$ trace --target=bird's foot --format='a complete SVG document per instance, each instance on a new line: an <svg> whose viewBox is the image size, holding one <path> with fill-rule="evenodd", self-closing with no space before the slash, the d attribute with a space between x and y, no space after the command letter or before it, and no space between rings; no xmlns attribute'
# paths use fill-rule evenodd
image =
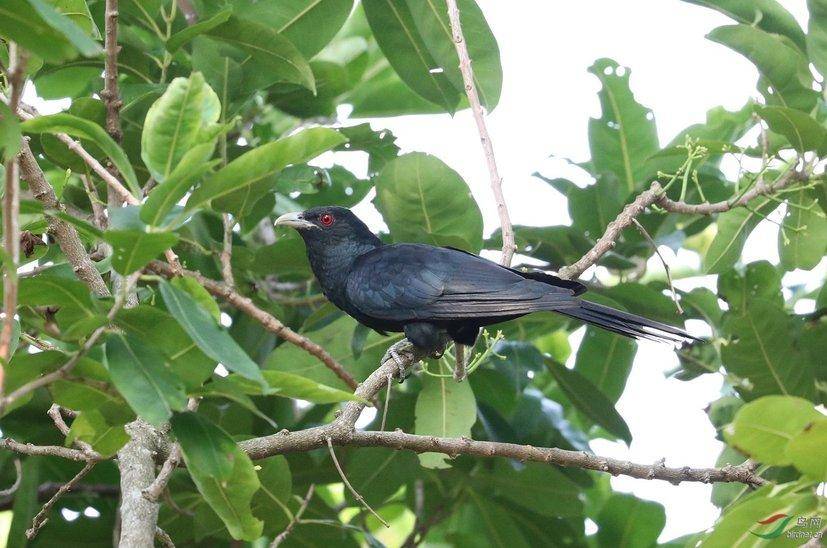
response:
<svg viewBox="0 0 827 548"><path fill-rule="evenodd" d="M393 359L397 366L397 377L399 382L402 384L409 374L404 361L400 355L400 352L404 353L409 352L413 349L413 345L406 339L402 339L390 347L385 354L382 360L383 363L389 359Z"/></svg>

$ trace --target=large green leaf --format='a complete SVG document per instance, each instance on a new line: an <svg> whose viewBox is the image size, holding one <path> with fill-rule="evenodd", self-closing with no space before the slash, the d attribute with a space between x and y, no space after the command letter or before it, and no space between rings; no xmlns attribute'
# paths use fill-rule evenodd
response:
<svg viewBox="0 0 827 548"><path fill-rule="evenodd" d="M121 148L100 126L89 120L65 113L59 113L50 115L35 117L24 122L20 125L24 132L35 133L65 133L72 136L89 140L95 143L109 158L121 174L134 195L140 195L140 190L135 173L129 159Z"/></svg>
<svg viewBox="0 0 827 548"><path fill-rule="evenodd" d="M390 450L386 448L366 448L359 450L348 460L346 472L349 480L357 491L372 505L381 505L402 486L415 479L419 468L417 460L414 454L409 452Z"/></svg>
<svg viewBox="0 0 827 548"><path fill-rule="evenodd" d="M526 540L522 530L515 519L519 516L518 512L510 512L502 505L488 497L472 489L467 489L468 496L467 501L459 507L451 517L451 524L452 538L458 539L457 546L483 546L495 548L529 548L530 544Z"/></svg>
<svg viewBox="0 0 827 548"><path fill-rule="evenodd" d="M819 72L823 75L827 74L827 0L808 0L807 4L809 13L809 18L806 42L809 58Z"/></svg>
<svg viewBox="0 0 827 548"><path fill-rule="evenodd" d="M748 310L740 314L728 313L724 323L724 330L731 335L731 341L721 349L721 357L726 370L749 382L749 386L739 388L741 395L750 400L764 395L777 394L812 397L814 390L814 369L809 357L795 346L791 335L794 331L795 319L789 316L784 310L773 304L757 300L749 304Z"/></svg>
<svg viewBox="0 0 827 548"><path fill-rule="evenodd" d="M188 26L172 35L165 43L165 48L171 53L175 53L178 49L198 36L224 23L229 19L233 12L231 8L227 7L207 18Z"/></svg>
<svg viewBox="0 0 827 548"><path fill-rule="evenodd" d="M636 350L636 346L634 342L621 336L610 333L594 327L588 327L577 354L574 370L580 374L598 388L601 393L607 397L610 402L615 403L623 392L634 358Z"/></svg>
<svg viewBox="0 0 827 548"><path fill-rule="evenodd" d="M423 388L417 398L415 412L415 434L443 437L470 437L471 428L476 421L477 408L473 392L469 383L458 383L449 377L434 377L426 375L422 379ZM427 468L447 468L451 466L446 462L446 456L440 453L424 453L419 455L420 463Z"/></svg>
<svg viewBox="0 0 827 548"><path fill-rule="evenodd" d="M5 0L0 6L0 35L43 58L53 62L65 61L75 57L78 52L88 57L99 55L102 51L101 47L84 32L72 19L56 10L54 6L43 0Z"/></svg>
<svg viewBox="0 0 827 548"><path fill-rule="evenodd" d="M187 203L187 209L192 210L213 199L213 206L220 210L240 214L250 209L258 199L276 183L275 175L289 164L303 163L344 142L346 139L334 130L325 128L311 128L256 148L235 159L216 173L192 193Z"/></svg>
<svg viewBox="0 0 827 548"><path fill-rule="evenodd" d="M497 494L529 510L549 517L578 516L583 512L583 504L580 498L580 488L559 470L546 464L528 463L518 471L508 462L498 461L491 473L484 476L484 482L494 488Z"/></svg>
<svg viewBox="0 0 827 548"><path fill-rule="evenodd" d="M440 106L444 111L453 112L458 104L460 97L458 92L431 53L418 29L406 0L363 0L362 5L374 36L382 51L392 67L409 88L425 99Z"/></svg>
<svg viewBox="0 0 827 548"><path fill-rule="evenodd" d="M770 302L780 309L785 304L781 290L781 274L773 265L766 261L758 261L749 264L741 271L733 269L721 274L718 278L717 294L727 302L730 311L740 314L746 313L752 303Z"/></svg>
<svg viewBox="0 0 827 548"><path fill-rule="evenodd" d="M152 175L159 183L163 183L177 167L186 153L194 147L206 141L212 142L208 129L218 121L221 109L218 97L205 81L204 76L199 72L193 72L189 78L175 78L160 98L153 103L146 115L141 140L141 157Z"/></svg>
<svg viewBox="0 0 827 548"><path fill-rule="evenodd" d="M458 5L462 29L470 57L473 61L474 81L482 104L489 112L495 108L499 100L502 84L502 70L498 45L482 11L474 0L459 0ZM442 0L405 0L413 18L416 28L429 51L455 89L464 90L464 83L459 67L459 62L447 12L446 6Z"/></svg>
<svg viewBox="0 0 827 548"><path fill-rule="evenodd" d="M179 237L173 232L149 232L137 229L129 229L127 230L107 230L104 234L107 241L111 244L113 249L112 260L112 265L116 272L126 275L138 271L164 251L177 243Z"/></svg>
<svg viewBox="0 0 827 548"><path fill-rule="evenodd" d="M741 207L719 214L717 224L717 232L703 259L705 271L711 274L722 273L730 269L738 260L749 235L756 226L778 206L777 202L767 198L758 198L749 208Z"/></svg>
<svg viewBox="0 0 827 548"><path fill-rule="evenodd" d="M623 208L626 191L619 184L618 178L609 172L596 180L595 184L582 188L565 179L548 179L538 174L534 174L567 197L569 214L572 219L572 226L586 237L595 240L603 234L608 224L614 220Z"/></svg>
<svg viewBox="0 0 827 548"><path fill-rule="evenodd" d="M21 303L25 303L30 306L45 306L52 305L80 309L90 316L94 315L96 310L92 302L89 290L83 283L77 280L46 274L21 279L19 283L18 297Z"/></svg>
<svg viewBox="0 0 827 548"><path fill-rule="evenodd" d="M174 411L182 411L186 406L187 399L181 381L166 365L162 354L142 341L129 335L111 334L106 339L107 362L112 382L137 414L153 425L159 426L169 419Z"/></svg>
<svg viewBox="0 0 827 548"><path fill-rule="evenodd" d="M347 391L336 389L295 374L273 370L265 370L262 374L272 390L276 390L275 394L280 396L304 400L320 404L335 403L345 401L365 401Z"/></svg>
<svg viewBox="0 0 827 548"><path fill-rule="evenodd" d="M806 189L799 189L788 195L787 211L784 222L785 226L779 232L779 253L781 267L786 270L800 269L809 270L815 267L824 256L827 249L827 218L824 213L819 207L814 193Z"/></svg>
<svg viewBox="0 0 827 548"><path fill-rule="evenodd" d="M799 433L790 440L785 449L787 459L801 472L821 482L827 480L827 459L823 458L827 451L827 417L822 416L805 426L803 431Z"/></svg>
<svg viewBox="0 0 827 548"><path fill-rule="evenodd" d="M574 369L569 369L553 360L547 359L545 362L560 387L575 407L591 420L604 428L610 433L624 440L629 445L632 440L632 436L626 423L614 406L593 383Z"/></svg>
<svg viewBox="0 0 827 548"><path fill-rule="evenodd" d="M232 460L237 449L235 442L204 416L191 412L186 412L175 415L170 422L173 433L181 446L187 448L188 455L187 466L198 468L203 474L213 477L219 481L225 481L229 479L233 470L233 464Z"/></svg>
<svg viewBox="0 0 827 548"><path fill-rule="evenodd" d="M96 451L105 457L112 456L131 439L123 427L130 420L134 420L134 415L117 411L115 407L108 405L98 409L89 409L81 412L72 422L70 430L67 436L67 444L78 440L88 443Z"/></svg>
<svg viewBox="0 0 827 548"><path fill-rule="evenodd" d="M283 509L289 506L292 501L292 475L287 459L283 456L277 455L258 462L257 467L257 473L261 486L258 492L254 495L252 503L253 514L264 521L264 533L271 536L275 535L284 530L288 522L288 518Z"/></svg>
<svg viewBox="0 0 827 548"><path fill-rule="evenodd" d="M804 111L810 111L819 95L812 87L812 78L806 57L802 52L778 35L769 33L758 28L747 25L731 25L716 28L708 35L709 39L727 46L743 55L756 65L761 76L758 87L768 104L779 105Z"/></svg>
<svg viewBox="0 0 827 548"><path fill-rule="evenodd" d="M776 106L756 108L759 115L767 122L769 129L786 137L792 147L797 151L802 153L812 151L816 151L822 154L827 146L827 130L808 114L794 109Z"/></svg>
<svg viewBox="0 0 827 548"><path fill-rule="evenodd" d="M266 384L258 367L228 333L222 329L208 311L203 308L189 293L173 286L165 281L161 281L159 285L164 302L168 310L181 326L204 353L222 364L229 370L236 372L249 379Z"/></svg>
<svg viewBox="0 0 827 548"><path fill-rule="evenodd" d="M418 242L441 246L450 246L462 248L472 252L478 252L482 245L482 218L478 205L474 200L466 183L456 172L436 157L422 153L408 153L388 162L375 181L377 194L374 202L390 229L393 240L401 242Z"/></svg>
<svg viewBox="0 0 827 548"><path fill-rule="evenodd" d="M599 96L602 112L602 117L589 119L589 140L594 168L598 173L612 172L625 190L626 196L642 186L647 182L641 178L646 168L646 160L659 149L656 127L652 111L637 102L629 86L630 72L628 68L622 67L612 60L603 58L596 61L588 70L600 80L602 87Z"/></svg>
<svg viewBox="0 0 827 548"><path fill-rule="evenodd" d="M207 502L224 523L234 539L252 541L261 536L264 523L253 516L251 509L252 498L261 485L250 458L239 448L228 434L204 418L183 420L176 416L173 422L173 430L181 446L183 457L191 477L196 486ZM196 423L201 427L198 431L201 435L194 435L187 427Z"/></svg>
<svg viewBox="0 0 827 548"><path fill-rule="evenodd" d="M333 38L345 22L353 7L353 0L232 0L235 10L239 17L270 27L292 42L302 55L309 59L323 49Z"/></svg>
<svg viewBox="0 0 827 548"><path fill-rule="evenodd" d="M208 35L214 38L243 51L259 65L261 69L269 72L268 77L280 81L299 84L315 92L315 85L312 71L307 61L291 42L272 28L261 23L243 19L233 16L226 22L208 31Z"/></svg>
<svg viewBox="0 0 827 548"><path fill-rule="evenodd" d="M787 465L792 462L786 452L787 444L813 421L824 417L814 409L813 403L801 398L785 396L766 396L746 404L739 409L733 422L724 431L727 442L741 452L760 462L773 465Z"/></svg>
<svg viewBox="0 0 827 548"><path fill-rule="evenodd" d="M683 0L692 3L714 9L730 17L739 23L755 26L769 33L784 35L793 42L803 51L805 47L805 38L804 33L793 15L776 0Z"/></svg>
<svg viewBox="0 0 827 548"><path fill-rule="evenodd" d="M208 161L212 155L214 147L214 142L207 142L195 146L187 150L163 183L158 185L150 194L145 202L141 207L140 219L150 225L157 226L162 225L170 212L178 202L196 182L209 172L221 160Z"/></svg>
<svg viewBox="0 0 827 548"><path fill-rule="evenodd" d="M599 528L597 534L597 543L598 547L614 548L620 546L631 548L647 548L654 545L666 522L665 508L659 503L643 500L629 494L615 493L605 502L595 520Z"/></svg>

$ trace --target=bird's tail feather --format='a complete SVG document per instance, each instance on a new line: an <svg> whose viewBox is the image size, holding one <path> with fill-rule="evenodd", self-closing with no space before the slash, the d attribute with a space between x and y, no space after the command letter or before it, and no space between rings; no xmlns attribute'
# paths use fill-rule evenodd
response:
<svg viewBox="0 0 827 548"><path fill-rule="evenodd" d="M674 344L690 343L701 340L679 328L592 302L581 300L579 307L575 308L558 309L557 312L618 334L637 339L643 339Z"/></svg>

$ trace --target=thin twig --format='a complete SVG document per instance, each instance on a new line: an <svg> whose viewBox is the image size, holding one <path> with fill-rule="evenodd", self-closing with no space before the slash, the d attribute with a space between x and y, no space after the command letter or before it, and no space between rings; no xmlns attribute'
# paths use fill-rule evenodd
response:
<svg viewBox="0 0 827 548"><path fill-rule="evenodd" d="M106 129L109 134L117 143L121 142L123 136L119 116L122 103L119 95L118 84L118 55L120 48L117 42L118 32L118 19L119 15L118 0L105 0L105 51L104 90L100 93L106 108Z"/></svg>
<svg viewBox="0 0 827 548"><path fill-rule="evenodd" d="M348 480L335 454L332 441L330 437L327 437L327 443L328 449L334 464L343 482L348 489L357 500L382 523L385 527L389 527L389 525L365 500L355 489Z"/></svg>
<svg viewBox="0 0 827 548"><path fill-rule="evenodd" d="M142 495L148 500L152 502L157 502L163 494L170 479L173 473L181 461L182 456L182 452L180 444L176 442L171 450L169 455L162 465L160 470L151 484L142 491ZM188 411L196 411L199 401L197 398L189 398L187 406Z"/></svg>
<svg viewBox="0 0 827 548"><path fill-rule="evenodd" d="M231 288L235 288L235 283L232 268L232 253L233 229L235 222L229 214L225 213L222 215L223 227L223 246L219 257L220 259L222 276L225 283Z"/></svg>
<svg viewBox="0 0 827 548"><path fill-rule="evenodd" d="M39 512L33 519L31 528L26 531L26 537L30 540L34 538L42 527L48 520L48 515L52 508L59 498L72 489L84 477L92 470L98 461L87 461L81 471L77 474L68 482L62 485L60 489L47 501Z"/></svg>
<svg viewBox="0 0 827 548"><path fill-rule="evenodd" d="M101 230L106 230L108 223L104 203L101 199L90 176L81 173L80 177L84 185L85 190L90 202L93 214L94 225Z"/></svg>
<svg viewBox="0 0 827 548"><path fill-rule="evenodd" d="M64 436L68 436L70 432L70 428L65 422L62 415L62 410L60 406L56 404L52 404L47 412L47 414L53 421L56 427L61 433ZM94 450L90 444L81 440L75 440L74 445L87 454L90 459L101 460L101 455Z"/></svg>
<svg viewBox="0 0 827 548"><path fill-rule="evenodd" d="M503 242L501 264L509 266L514 253L516 249L514 232L505 198L502 189L502 178L499 174L494 154L493 145L487 129L483 112L475 82L473 69L462 29L457 0L446 0L451 28L456 51L459 59L459 68L463 78L466 93L477 127L486 160L489 173L491 187L495 200L500 221Z"/></svg>
<svg viewBox="0 0 827 548"><path fill-rule="evenodd" d="M670 289L673 301L679 314L683 315L684 312L680 304L673 282L671 275L670 267L661 253L656 243L649 233L637 219L633 217L632 221L641 233L650 244L662 263Z"/></svg>
<svg viewBox="0 0 827 548"><path fill-rule="evenodd" d="M270 548L276 548L287 538L299 522L301 517L305 512L314 493L315 488L315 484L311 484L299 508L290 522L287 526L273 541L270 545Z"/></svg>
<svg viewBox="0 0 827 548"><path fill-rule="evenodd" d="M175 548L175 545L171 538L164 530L157 526L156 527L155 534L155 538L166 548Z"/></svg>
<svg viewBox="0 0 827 548"><path fill-rule="evenodd" d="M19 489L22 479L22 465L20 459L16 457L13 458L16 475L14 483L9 487L5 489L0 490L0 497L6 497L12 495Z"/></svg>
<svg viewBox="0 0 827 548"><path fill-rule="evenodd" d="M388 412L391 393L392 384L392 376L388 374L387 383L387 387L386 396L383 408L380 429L380 431L384 431L386 427L387 416Z"/></svg>
<svg viewBox="0 0 827 548"><path fill-rule="evenodd" d="M18 296L17 266L19 261L20 247L19 213L20 185L17 154L9 154L5 164L4 194L2 204L4 250L6 254L3 276L3 318L0 330L0 397L4 391L5 366L10 358L13 332ZM13 42L9 42L8 48L9 58L9 70L8 83L10 100L9 105L12 114L16 113L24 85L27 54Z"/></svg>

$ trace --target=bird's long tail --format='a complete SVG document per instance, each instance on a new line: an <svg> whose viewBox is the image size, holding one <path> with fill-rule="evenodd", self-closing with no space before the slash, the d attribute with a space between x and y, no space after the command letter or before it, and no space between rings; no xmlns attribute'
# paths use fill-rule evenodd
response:
<svg viewBox="0 0 827 548"><path fill-rule="evenodd" d="M592 302L581 300L579 307L556 310L560 313L618 334L637 339L644 339L672 344L678 344L694 342L701 340L679 328Z"/></svg>

